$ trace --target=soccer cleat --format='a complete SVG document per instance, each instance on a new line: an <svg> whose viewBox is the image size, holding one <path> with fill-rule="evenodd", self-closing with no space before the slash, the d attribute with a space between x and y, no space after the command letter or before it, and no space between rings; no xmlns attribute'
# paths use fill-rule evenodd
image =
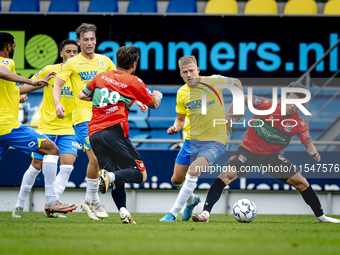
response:
<svg viewBox="0 0 340 255"><path fill-rule="evenodd" d="M22 216L23 211L23 207L19 206L17 208L16 206L13 210L12 214L12 218L21 218Z"/></svg>
<svg viewBox="0 0 340 255"><path fill-rule="evenodd" d="M200 197L196 195L195 198L195 199L194 203L190 205L186 205L184 210L183 213L182 217L182 221L187 221L191 218L194 207L198 205L200 202Z"/></svg>
<svg viewBox="0 0 340 255"><path fill-rule="evenodd" d="M66 216L62 215L59 213L52 213L48 214L47 212L44 212L44 216L47 218L63 218L63 219L67 218Z"/></svg>
<svg viewBox="0 0 340 255"><path fill-rule="evenodd" d="M121 222L124 224L136 224L136 222L132 219L131 215L130 215L123 213L119 216L121 217Z"/></svg>
<svg viewBox="0 0 340 255"><path fill-rule="evenodd" d="M56 200L55 203L50 206L49 207L46 203L45 206L45 211L48 215L52 214L56 212L59 213L67 213L72 211L76 209L77 207L78 206L74 204L70 204L64 203L58 200Z"/></svg>
<svg viewBox="0 0 340 255"><path fill-rule="evenodd" d="M338 219L333 218L325 216L326 215L321 215L323 216L317 217L317 219L316 223L340 223L340 220Z"/></svg>
<svg viewBox="0 0 340 255"><path fill-rule="evenodd" d="M105 194L107 192L108 188L110 185L110 180L109 175L107 170L103 169L101 170L98 172L100 180L99 189L102 194Z"/></svg>
<svg viewBox="0 0 340 255"><path fill-rule="evenodd" d="M98 218L92 210L91 207L90 203L88 203L88 202L84 200L81 204L81 207L80 208L87 213L89 219L92 220L99 220Z"/></svg>
<svg viewBox="0 0 340 255"><path fill-rule="evenodd" d="M104 209L102 205L99 202L95 204L91 204L90 207L95 215L99 218L108 218L108 214L107 213Z"/></svg>
<svg viewBox="0 0 340 255"><path fill-rule="evenodd" d="M160 222L173 222L177 219L176 218L171 212L168 212L161 220L160 218Z"/></svg>
<svg viewBox="0 0 340 255"><path fill-rule="evenodd" d="M201 213L203 214L197 215L199 214L195 214L192 216L192 220L195 222L209 222L209 215L207 214Z"/></svg>

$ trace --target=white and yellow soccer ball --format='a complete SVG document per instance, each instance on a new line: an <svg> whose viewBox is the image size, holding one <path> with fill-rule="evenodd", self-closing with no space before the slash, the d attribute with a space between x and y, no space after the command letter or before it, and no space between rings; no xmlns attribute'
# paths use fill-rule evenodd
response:
<svg viewBox="0 0 340 255"><path fill-rule="evenodd" d="M244 223L248 223L254 220L257 214L257 208L255 204L251 200L247 199L241 199L236 202L233 207L233 215L235 219L239 222Z"/></svg>

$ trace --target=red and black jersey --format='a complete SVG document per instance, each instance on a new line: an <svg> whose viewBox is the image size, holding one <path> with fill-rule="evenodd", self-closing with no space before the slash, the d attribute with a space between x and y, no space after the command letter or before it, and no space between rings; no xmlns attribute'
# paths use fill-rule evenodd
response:
<svg viewBox="0 0 340 255"><path fill-rule="evenodd" d="M94 133L116 124L120 124L124 130L124 135L128 136L129 125L128 124L128 118L129 110L135 100L137 100L150 107L155 103L155 96L148 94L146 86L142 80L136 76L131 75L124 70L119 68L118 70L115 70L104 72L98 75L86 85L86 87L81 91L86 95L93 98L92 118L88 126L90 136Z"/></svg>
<svg viewBox="0 0 340 255"><path fill-rule="evenodd" d="M240 146L241 146L256 154L263 154L270 155L268 154L278 153L284 149L289 145L292 136L297 135L303 144L311 142L311 138L309 134L307 125L300 116L298 111L291 115L281 115L281 101L278 101L277 107L273 113L268 115L255 115L251 122L244 139ZM252 99L254 108L261 110L267 110L271 108L272 104L272 100L254 95Z"/></svg>

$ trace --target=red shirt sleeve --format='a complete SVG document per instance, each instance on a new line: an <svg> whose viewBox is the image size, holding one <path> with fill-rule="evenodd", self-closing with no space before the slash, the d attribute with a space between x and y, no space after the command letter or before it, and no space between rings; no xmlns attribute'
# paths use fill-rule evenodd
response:
<svg viewBox="0 0 340 255"><path fill-rule="evenodd" d="M312 141L311 137L309 133L308 128L305 122L301 119L300 119L297 124L299 129L298 130L299 133L297 134L302 144L306 144Z"/></svg>
<svg viewBox="0 0 340 255"><path fill-rule="evenodd" d="M87 84L82 91L83 93L89 97L92 97L94 93L95 89L96 79L96 77L89 82Z"/></svg>
<svg viewBox="0 0 340 255"><path fill-rule="evenodd" d="M147 88L143 81L139 78L138 78L133 82L137 85L135 86L137 89L135 94L137 100L150 107L155 103L155 96L153 95L149 95L148 91L147 93Z"/></svg>

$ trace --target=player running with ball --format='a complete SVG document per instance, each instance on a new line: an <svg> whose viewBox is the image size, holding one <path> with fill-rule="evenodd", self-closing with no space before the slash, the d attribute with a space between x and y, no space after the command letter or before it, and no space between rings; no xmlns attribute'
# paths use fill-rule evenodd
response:
<svg viewBox="0 0 340 255"><path fill-rule="evenodd" d="M317 222L340 223L340 220L325 216L319 200L313 189L308 182L291 162L278 153L284 150L289 144L292 136L297 135L306 149L308 154L317 161L322 160L315 147L309 134L307 125L300 116L298 112L298 107L294 104L287 104L286 109L286 115L281 115L281 102L279 101L275 110L272 114L266 115L254 115L252 127L248 128L245 138L234 155L230 158L226 164L227 170L219 175L210 188L205 202L202 214L193 216L192 219L197 222L208 222L210 213L214 205L219 199L224 188L232 182L247 172L241 170L246 167L259 166L268 166L267 170L276 168L281 166L285 169L291 169L287 172L265 171L275 178L298 189L304 200L312 209L317 219ZM262 110L266 110L271 109L274 100L253 96L252 100L255 109ZM297 99L306 97L303 93L298 93L294 92L288 94L287 99ZM233 103L231 103L227 113L227 117L228 123L230 123L233 110ZM292 88L305 88L302 84L297 82L293 82L288 86ZM233 116L236 122L243 116ZM229 124L228 131L232 135L231 127ZM281 125L283 120L286 125ZM247 102L247 95L244 100Z"/></svg>

